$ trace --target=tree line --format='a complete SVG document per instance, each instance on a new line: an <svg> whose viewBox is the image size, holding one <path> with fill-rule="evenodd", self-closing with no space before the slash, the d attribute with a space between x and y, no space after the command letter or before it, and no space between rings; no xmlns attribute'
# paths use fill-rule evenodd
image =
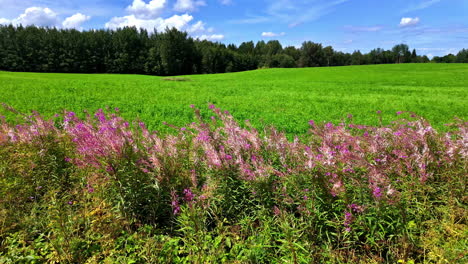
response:
<svg viewBox="0 0 468 264"><path fill-rule="evenodd" d="M396 45L390 51L378 48L364 54L359 51L348 53L335 50L331 47L309 41L304 42L299 49L293 46L283 47L278 40L252 42L243 42L239 46L232 44L227 45L211 41L194 39L187 34L174 28L159 32L151 32L133 27L126 27L115 30L98 30L80 31L73 29L63 29L26 26L0 25L0 70L15 71L81 73L121 73L163 75L178 75L233 72L265 68L313 67L375 64L404 63L423 63L430 62L429 57L418 55L405 44ZM433 62L468 62L468 50L464 49L456 55L451 54L444 57L434 57Z"/></svg>

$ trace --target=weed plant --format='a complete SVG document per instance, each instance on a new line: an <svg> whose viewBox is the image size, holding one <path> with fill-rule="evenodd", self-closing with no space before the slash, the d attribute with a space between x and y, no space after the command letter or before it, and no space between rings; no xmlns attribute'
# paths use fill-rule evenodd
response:
<svg viewBox="0 0 468 264"><path fill-rule="evenodd" d="M355 124L351 115L338 124L309 121L308 133L290 139L282 132L270 126L258 131L248 120L241 126L230 113L210 104L207 110L212 114L206 117L192 105L196 121L185 126L167 125L171 133L162 134L150 131L143 122L127 122L115 111L98 111L80 118L73 112L66 112L51 119L43 118L37 113L23 117L27 120L19 126L2 120L0 124L0 263L466 263L468 237L466 187L468 123L459 119L444 132L438 132L424 119L409 112L397 112L400 119L388 125L383 124L372 126Z"/></svg>

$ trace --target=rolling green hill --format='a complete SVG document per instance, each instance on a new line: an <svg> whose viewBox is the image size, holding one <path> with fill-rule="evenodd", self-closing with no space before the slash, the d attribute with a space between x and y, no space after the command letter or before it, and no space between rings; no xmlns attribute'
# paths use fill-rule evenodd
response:
<svg viewBox="0 0 468 264"><path fill-rule="evenodd" d="M404 64L400 65L382 65L291 69L268 69L236 73L186 76L181 79L136 75L20 73L0 72L0 102L6 103L23 112L35 110L49 117L66 109L80 113L86 109L91 111L107 107L113 108L118 107L125 118L133 120L138 118L149 125L151 129L164 130L163 121L178 125L183 125L193 120L193 114L189 104L205 109L208 102L230 111L239 120L250 119L254 125L271 124L290 133L303 133L307 127L308 120L338 122L349 114L354 115L354 122L369 125L379 123L376 112L381 109L384 122L395 120L397 111L412 111L426 118L439 129L452 120L455 115L465 120L468 116L468 64Z"/></svg>

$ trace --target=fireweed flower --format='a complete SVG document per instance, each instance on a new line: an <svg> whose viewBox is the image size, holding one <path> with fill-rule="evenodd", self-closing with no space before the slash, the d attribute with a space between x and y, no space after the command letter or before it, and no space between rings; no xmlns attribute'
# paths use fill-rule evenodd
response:
<svg viewBox="0 0 468 264"><path fill-rule="evenodd" d="M110 173L113 173L114 171L113 167L109 165L109 166L106 167L106 171Z"/></svg>
<svg viewBox="0 0 468 264"><path fill-rule="evenodd" d="M210 139L211 138L209 134L209 131L200 131L196 139L199 141L206 142L208 142Z"/></svg>
<svg viewBox="0 0 468 264"><path fill-rule="evenodd" d="M184 201L189 203L193 201L195 197L195 196L190 189L184 189L183 193L184 195Z"/></svg>
<svg viewBox="0 0 468 264"><path fill-rule="evenodd" d="M0 122L0 144L11 143L37 144L36 139L42 135L51 135L58 140L65 138L71 139L73 149L64 160L77 166L99 168L101 172L118 173L117 169L122 159L126 159L125 150L131 151L149 162L135 164L139 169L154 172L164 171L168 166L181 167L181 174L192 178L192 188L197 186L197 176L216 175L220 170L235 169L243 180L254 181L268 175L287 177L302 173L309 173L310 169L315 168L320 171L310 176L326 178L324 183L332 195L344 195L350 181L360 181L367 184L367 190L374 200L381 200L384 195L389 198L399 192L390 185L397 179L413 175L424 184L434 173L433 168L451 166L468 157L466 139L468 134L467 123L456 124L457 130L450 133L438 133L423 119L403 123L395 122L391 125L374 127L353 125L362 130L355 133L342 124L334 125L329 123L323 128L314 127L310 132L313 140L308 141L290 140L281 132L272 128L261 134L247 124L246 128L238 124L231 115L213 107L213 117L220 122L207 123L200 115L200 121L191 124L190 129L194 131L194 136L181 137L177 135L162 137L148 131L141 121L138 127L131 128L122 118L112 115L106 115L102 110L81 120L72 112L65 112L63 124L58 124L59 120L51 121L44 120L33 114L29 123L17 126ZM188 189L181 198L176 197L171 200L173 211L176 215L180 210L179 202L196 199L192 192L199 189ZM355 215L363 209L356 205L350 205L347 210ZM167 176L155 172L158 181ZM193 168L185 166L189 158ZM222 164L230 159L229 167ZM198 175L189 170L197 168ZM301 201L306 192L298 197ZM82 190L92 190L91 186ZM396 175L392 179L387 175ZM435 140L438 144L432 144Z"/></svg>
<svg viewBox="0 0 468 264"><path fill-rule="evenodd" d="M172 191L171 194L171 205L173 210L173 214L175 215L179 214L181 210L179 202L179 198L175 191Z"/></svg>
<svg viewBox="0 0 468 264"><path fill-rule="evenodd" d="M279 216L281 214L281 210L278 208L279 207L275 205L273 208L273 212L275 216Z"/></svg>
<svg viewBox="0 0 468 264"><path fill-rule="evenodd" d="M364 211L363 207L356 204L349 204L351 205L346 206L354 212L357 213L362 213Z"/></svg>
<svg viewBox="0 0 468 264"><path fill-rule="evenodd" d="M346 211L345 212L344 221L343 225L345 226L345 230L346 232L350 232L351 231L351 227L350 226L352 223L354 219L352 214L350 212Z"/></svg>
<svg viewBox="0 0 468 264"><path fill-rule="evenodd" d="M86 186L88 193L93 193L94 192L94 188L89 184L86 185Z"/></svg>
<svg viewBox="0 0 468 264"><path fill-rule="evenodd" d="M98 112L97 111L95 115L101 123L105 122L106 120L106 118L104 113L102 109L99 109Z"/></svg>
<svg viewBox="0 0 468 264"><path fill-rule="evenodd" d="M374 197L379 198L381 198L382 194L381 189L380 187L374 187L373 192Z"/></svg>

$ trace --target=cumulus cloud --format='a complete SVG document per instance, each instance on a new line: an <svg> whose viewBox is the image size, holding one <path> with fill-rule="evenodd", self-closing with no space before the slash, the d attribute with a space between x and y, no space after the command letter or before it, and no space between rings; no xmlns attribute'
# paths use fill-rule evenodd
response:
<svg viewBox="0 0 468 264"><path fill-rule="evenodd" d="M105 25L106 28L113 29L121 28L129 26L146 29L150 33L156 30L160 32L165 30L167 28L175 28L182 31L187 31L188 33L196 38L214 40L220 40L224 38L224 36L219 34L211 34L215 30L212 28L207 28L205 23L201 21L194 22L194 17L187 12L189 11L193 11L199 6L205 5L205 2L200 0L178 0L174 6L174 10L179 11L187 11L185 14L179 15L175 14L167 18L162 17L161 13L166 12L167 0L153 0L147 3L142 0L133 0L132 5L128 6L127 9L128 15L120 17L112 17Z"/></svg>
<svg viewBox="0 0 468 264"><path fill-rule="evenodd" d="M408 27L418 25L420 21L419 17L412 18L408 17L403 17L400 22L400 27Z"/></svg>
<svg viewBox="0 0 468 264"><path fill-rule="evenodd" d="M11 20L3 18L0 18L0 24L8 24L12 23Z"/></svg>
<svg viewBox="0 0 468 264"><path fill-rule="evenodd" d="M127 11L132 15L133 15L137 18L142 19L146 19L155 18L159 16L163 10L165 6L166 2L166 0L151 0L148 4L141 0L134 0L132 4L133 5L131 5L127 7Z"/></svg>
<svg viewBox="0 0 468 264"><path fill-rule="evenodd" d="M180 12L192 12L196 10L198 6L204 6L206 5L205 1L201 0L177 0L177 1L174 6L174 10Z"/></svg>
<svg viewBox="0 0 468 264"><path fill-rule="evenodd" d="M284 36L285 34L285 32L278 33L270 32L264 32L260 35L263 37L275 37Z"/></svg>
<svg viewBox="0 0 468 264"><path fill-rule="evenodd" d="M155 29L159 31L164 31L166 27L172 28L173 26L179 30L186 30L193 19L192 15L184 14L182 15L174 15L166 19L161 18L149 19L142 19L138 18L134 15L132 15L121 17L115 17L105 24L105 28L115 29L124 27L129 26L134 26L138 28L143 28L151 32Z"/></svg>
<svg viewBox="0 0 468 264"><path fill-rule="evenodd" d="M215 30L211 27L209 28L204 27L207 25L204 22L200 21L199 21L194 24L190 25L186 30L187 32L191 34L196 33L210 33L214 31Z"/></svg>
<svg viewBox="0 0 468 264"><path fill-rule="evenodd" d="M195 37L196 39L203 40L218 41L223 40L225 36L221 34L217 34L207 35L203 34L205 35L197 36Z"/></svg>
<svg viewBox="0 0 468 264"><path fill-rule="evenodd" d="M62 24L64 28L72 28L81 29L81 25L85 22L89 20L92 17L79 13L77 13L73 15L69 17L68 17L64 20Z"/></svg>
<svg viewBox="0 0 468 264"><path fill-rule="evenodd" d="M4 18L0 18L0 24L26 25L47 26L56 26L58 23L58 18L56 13L49 8L35 7L31 7L26 9L24 13L18 16L17 18L10 20Z"/></svg>

